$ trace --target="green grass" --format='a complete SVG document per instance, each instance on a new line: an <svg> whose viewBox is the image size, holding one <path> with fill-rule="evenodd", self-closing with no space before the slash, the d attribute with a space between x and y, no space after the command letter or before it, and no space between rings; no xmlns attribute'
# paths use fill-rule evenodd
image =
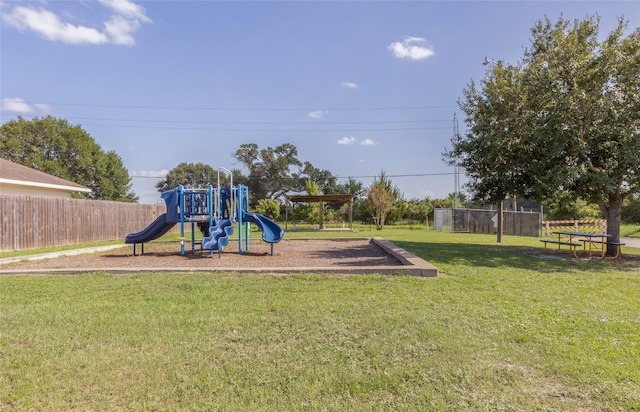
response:
<svg viewBox="0 0 640 412"><path fill-rule="evenodd" d="M640 225L636 224L622 224L621 227L621 236L624 237L633 237L640 238Z"/></svg>
<svg viewBox="0 0 640 412"><path fill-rule="evenodd" d="M290 230L286 232L286 238L315 237L322 237L326 238L339 237L371 237L382 236L390 230L395 231L400 230L421 231L425 230L425 226L421 224L394 226L388 226L381 231L377 231L374 226L365 224L355 223L353 225L354 232L346 232L332 231L322 232L312 229L311 224L297 224L297 231ZM119 244L125 241L119 240L106 241L37 249L11 252L0 252L0 258L5 258L63 251L98 246ZM636 237L640 238L640 225L624 224L621 227L621 237ZM180 235L177 233L169 233L157 240L169 242L174 241L174 239ZM259 239L261 235L260 231L252 224L249 232L252 239ZM191 239L191 232L187 231L184 238L188 243ZM202 236L200 232L196 232L195 237L196 241L201 240ZM285 225L281 222L283 229ZM332 225L337 227L341 225ZM291 230L291 223L289 227Z"/></svg>
<svg viewBox="0 0 640 412"><path fill-rule="evenodd" d="M6 252L0 252L0 258L7 258L19 256L28 256L38 254L42 254L52 252L58 252L77 249L81 248L101 246L114 245L124 243L124 240L113 240L111 241L104 241L88 243L51 247L27 250Z"/></svg>
<svg viewBox="0 0 640 412"><path fill-rule="evenodd" d="M435 264L444 274L434 279L399 276L327 276L300 274L269 276L212 273L111 275L97 273L74 276L0 276L0 410L480 410L640 410L640 260L590 260L541 258L539 240L505 236L503 244L495 244L495 236L452 234L413 229L386 229L382 231L331 234L335 236L382 236ZM623 254L640 256L640 249L625 248ZM286 237L307 237L313 234L289 232Z"/></svg>

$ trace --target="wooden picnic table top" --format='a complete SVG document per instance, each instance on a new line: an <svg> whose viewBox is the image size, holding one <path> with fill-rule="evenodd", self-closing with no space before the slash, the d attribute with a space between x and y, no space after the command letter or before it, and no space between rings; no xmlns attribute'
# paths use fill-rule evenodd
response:
<svg viewBox="0 0 640 412"><path fill-rule="evenodd" d="M584 232L574 231L553 231L552 233L554 234L572 236L594 237L611 237L611 235L609 234L597 233Z"/></svg>

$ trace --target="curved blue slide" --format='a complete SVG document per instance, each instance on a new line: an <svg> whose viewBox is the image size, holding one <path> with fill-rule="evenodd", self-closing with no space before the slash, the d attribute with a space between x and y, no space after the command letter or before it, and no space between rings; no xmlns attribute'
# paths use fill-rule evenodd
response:
<svg viewBox="0 0 640 412"><path fill-rule="evenodd" d="M215 225L209 228L209 232L210 236L202 238L201 249L204 250L209 250L221 252L221 248L229 245L229 235L233 234L233 224L230 219L217 219Z"/></svg>
<svg viewBox="0 0 640 412"><path fill-rule="evenodd" d="M269 243L277 243L283 239L284 231L276 222L261 214L253 213L243 210L242 213L242 221L248 222L256 224L262 232L262 241Z"/></svg>
<svg viewBox="0 0 640 412"><path fill-rule="evenodd" d="M148 242L156 239L167 233L177 222L168 222L166 213L163 213L154 220L148 227L137 233L128 234L125 239L125 244L132 244Z"/></svg>

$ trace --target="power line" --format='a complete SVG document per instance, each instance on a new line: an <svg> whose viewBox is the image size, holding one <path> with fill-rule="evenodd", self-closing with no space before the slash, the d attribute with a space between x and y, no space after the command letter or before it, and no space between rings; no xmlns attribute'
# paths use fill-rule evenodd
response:
<svg viewBox="0 0 640 412"><path fill-rule="evenodd" d="M105 121L128 122L141 122L164 123L187 123L192 124L196 123L205 124L215 124L230 125L234 124L247 125L303 125L312 126L335 125L343 125L378 124L401 124L430 123L449 122L450 120L442 120L438 119L428 120L402 120L380 121L339 122L328 122L324 121L320 123L300 122L264 122L242 121L217 121L195 120L177 120L155 119L133 119L111 118L89 117L73 117L66 118L66 120L94 120ZM31 118L36 117L35 115L30 115Z"/></svg>
<svg viewBox="0 0 640 412"><path fill-rule="evenodd" d="M415 177L422 177L445 176L455 175L453 172L443 172L441 173L429 173L409 174L405 174L387 175L387 177L392 178ZM359 176L335 176L336 179L347 179L352 178L352 179L375 178L379 175L361 175ZM134 175L130 175L130 178L155 179L163 179L167 176L154 176ZM252 180L275 180L270 178L250 178L246 177L245 179ZM285 178L281 177L280 180L292 180L295 178Z"/></svg>
<svg viewBox="0 0 640 412"><path fill-rule="evenodd" d="M317 126L322 126L325 124L307 124L310 128L297 128L293 129L275 128L227 128L205 127L194 127L178 126L160 125L156 126L152 125L137 125L115 124L87 123L83 123L81 127L108 127L138 129L154 129L177 130L211 131L214 132L275 132L298 133L321 132L363 132L386 131L410 131L433 130L442 130L449 129L449 127L413 127L393 128L389 127L385 128L374 127L368 128L317 128ZM374 124L395 123L397 122L361 122L360 124ZM335 123L335 125L342 124L357 124L359 123ZM196 121L191 123L209 123ZM180 121L180 123L189 123L188 121ZM236 122L239 124L245 124L245 122ZM417 123L420 121L410 122ZM253 123L257 125L261 123ZM285 125L289 123L281 123ZM292 125L297 123L290 123Z"/></svg>
<svg viewBox="0 0 640 412"><path fill-rule="evenodd" d="M256 107L252 108L248 107L191 107L169 106L147 106L125 105L94 104L76 103L50 102L33 102L25 101L24 103L32 105L42 105L69 106L97 107L114 108L139 109L168 110L189 110L212 111L360 111L399 110L424 110L447 109L458 107L454 105L417 106L381 107L352 107L354 108L342 107L328 108L324 107L302 108L298 107L292 108L276 108Z"/></svg>
<svg viewBox="0 0 640 412"><path fill-rule="evenodd" d="M384 131L409 131L432 130L449 130L449 127L432 127L396 128L364 128L356 129L352 128L344 129L251 129L229 128L216 128L194 127L151 126L131 125L89 124L85 124L82 126L105 127L134 128L135 129L159 129L182 130L216 131L219 132L294 132L298 133L303 132L361 132Z"/></svg>

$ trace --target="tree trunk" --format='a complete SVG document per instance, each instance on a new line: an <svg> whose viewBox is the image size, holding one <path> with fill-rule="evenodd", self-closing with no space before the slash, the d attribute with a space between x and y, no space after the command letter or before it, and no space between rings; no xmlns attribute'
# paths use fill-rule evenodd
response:
<svg viewBox="0 0 640 412"><path fill-rule="evenodd" d="M610 193L608 205L603 202L599 204L600 208L604 215L607 221L607 232L610 236L608 240L610 242L620 242L621 211L621 209L624 198L617 193ZM606 256L615 256L617 252L617 246L607 245Z"/></svg>

